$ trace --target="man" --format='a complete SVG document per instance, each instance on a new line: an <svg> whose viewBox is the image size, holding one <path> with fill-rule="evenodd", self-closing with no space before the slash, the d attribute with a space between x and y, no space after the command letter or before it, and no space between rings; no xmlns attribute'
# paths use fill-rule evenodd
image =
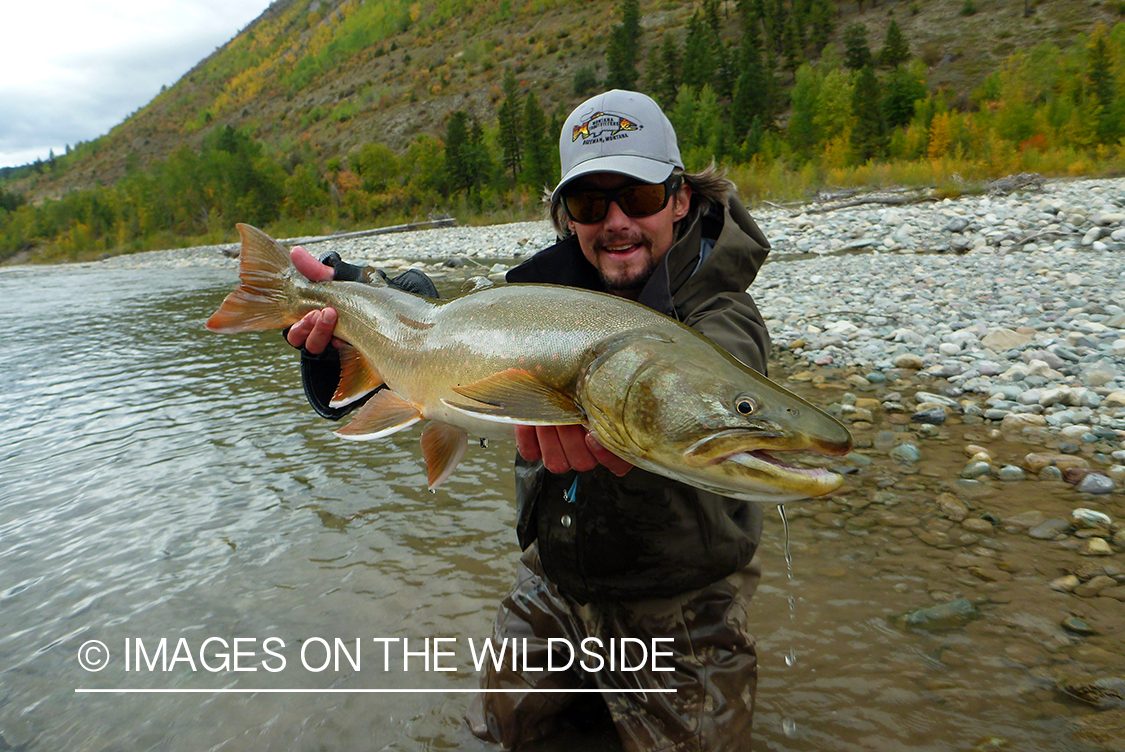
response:
<svg viewBox="0 0 1125 752"><path fill-rule="evenodd" d="M493 641L517 639L528 651L519 668L547 666L549 649L597 638L606 651L628 637L668 654L643 671L588 670L575 664L565 673L489 667L481 686L492 691L477 696L467 718L474 734L511 750L555 731L576 709L587 714L590 707L571 702L589 695L524 690L598 688L627 751L749 750L756 679L756 656L746 614L759 574L752 560L761 534L761 509L754 504L722 497L640 470L601 447L581 426L517 428L517 534L523 552L514 589L500 604ZM562 179L551 195L551 216L561 240L507 273L507 281L563 284L627 297L677 319L707 336L748 365L764 373L770 338L747 289L769 252L766 238L733 194L733 185L713 169L697 174L684 173L673 127L655 102L641 94L616 90L589 99L569 115L560 138ZM336 315L328 310L311 314L289 330L288 341L318 354L329 344ZM332 279L333 270L297 253L298 267L312 279ZM567 664L567 654L554 655L553 665Z"/></svg>

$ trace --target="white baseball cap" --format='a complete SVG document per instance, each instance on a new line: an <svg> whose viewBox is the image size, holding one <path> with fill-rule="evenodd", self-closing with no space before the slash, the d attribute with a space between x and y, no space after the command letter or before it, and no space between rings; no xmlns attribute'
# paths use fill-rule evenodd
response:
<svg viewBox="0 0 1125 752"><path fill-rule="evenodd" d="M684 168L673 127L656 102L644 94L622 90L612 90L587 100L576 108L565 121L560 138L559 152L561 160L562 178L552 194L553 201L568 183L584 175L600 172L619 173L647 183L661 183L669 177L675 167Z"/></svg>

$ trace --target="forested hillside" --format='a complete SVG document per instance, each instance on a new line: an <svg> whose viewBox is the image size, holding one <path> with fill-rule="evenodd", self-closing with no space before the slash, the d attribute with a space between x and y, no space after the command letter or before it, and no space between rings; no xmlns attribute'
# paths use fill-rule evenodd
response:
<svg viewBox="0 0 1125 752"><path fill-rule="evenodd" d="M547 0L444 0L426 5L402 0L278 0L259 19L106 136L68 149L63 156L0 175L0 258L66 259L230 237L236 220L262 224L278 234L340 229L453 212L464 220L522 218L534 211L538 190L557 176L555 141L562 116L583 98L605 86L637 87L659 99L674 120L689 169L716 160L730 167L747 198L793 198L825 185L897 182L934 185L954 193L971 181L1029 169L1052 174L1107 173L1125 166L1125 24L1125 0L1103 3L966 0L914 0L894 3L850 0L756 0L601 4Z"/></svg>

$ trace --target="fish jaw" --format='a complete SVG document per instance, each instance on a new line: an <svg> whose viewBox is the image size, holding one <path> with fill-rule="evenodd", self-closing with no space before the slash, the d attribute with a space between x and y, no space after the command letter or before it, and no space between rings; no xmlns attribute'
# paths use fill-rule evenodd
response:
<svg viewBox="0 0 1125 752"><path fill-rule="evenodd" d="M779 503L829 494L843 485L843 476L822 468L799 466L777 459L776 454L803 452L825 455L844 455L852 448L852 438L845 427L823 411L743 365L698 334L696 340L673 342L656 337L635 339L600 354L582 378L583 402L596 437L606 447L644 469L662 468L663 474L728 497L767 503Z"/></svg>
<svg viewBox="0 0 1125 752"><path fill-rule="evenodd" d="M842 475L820 467L792 464L774 455L787 453L842 455L851 450L850 434L847 440L829 444L802 434L791 433L772 426L768 430L736 429L721 431L705 437L683 453L684 462L701 478L711 477L723 480L730 496L758 501L780 502L823 496L836 490L845 482Z"/></svg>

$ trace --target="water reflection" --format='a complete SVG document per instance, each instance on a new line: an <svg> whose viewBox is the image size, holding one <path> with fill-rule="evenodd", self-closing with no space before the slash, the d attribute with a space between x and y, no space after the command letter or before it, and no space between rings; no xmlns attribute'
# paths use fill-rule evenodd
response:
<svg viewBox="0 0 1125 752"><path fill-rule="evenodd" d="M0 274L0 426L0 614L0 750L263 749L478 749L459 725L468 694L297 695L76 695L75 687L206 688L475 688L477 680L464 641L489 636L497 602L509 586L516 560L509 446L474 447L437 495L428 494L415 431L363 445L337 440L302 400L294 357L276 333L218 337L201 326L234 282L232 270L110 270L94 266L10 271ZM1033 680L997 657L994 636L978 630L935 637L905 633L889 624L905 602L900 585L925 590L892 543L850 535L797 518L793 523L794 580L787 582L779 522L771 523L763 549L765 579L755 600L761 662L757 748L770 750L967 749L989 733L1026 749L1079 749L1062 721L1023 706ZM177 663L168 671L124 671L125 639L199 645L209 637L255 639L246 671L213 673ZM377 655L372 638L459 638L455 672L385 670L365 657ZM315 637L364 641L364 669L314 672L299 668L301 646ZM93 638L105 642L113 659L105 670L88 674L75 660L80 645ZM286 671L266 671L260 641L273 635L285 642ZM593 740L553 740L544 749L615 749L612 736ZM978 654L955 669L941 656ZM792 667L782 660L791 650L801 657ZM789 596L796 597L796 619L790 619Z"/></svg>

